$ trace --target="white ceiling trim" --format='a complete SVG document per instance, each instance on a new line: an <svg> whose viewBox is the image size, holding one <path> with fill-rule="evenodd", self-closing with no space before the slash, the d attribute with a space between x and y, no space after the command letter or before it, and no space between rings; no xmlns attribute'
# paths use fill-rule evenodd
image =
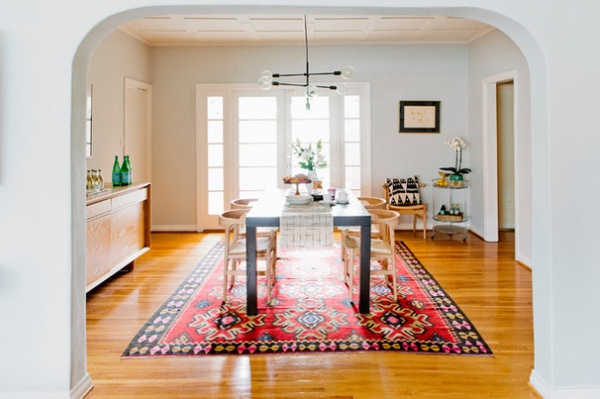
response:
<svg viewBox="0 0 600 399"><path fill-rule="evenodd" d="M159 17L150 17L132 21L122 26L122 30L150 46L265 45L279 45L302 44L304 40L304 15L168 15ZM469 43L495 29L491 26L475 21L462 18L422 16L381 16L371 15L333 16L307 15L307 31L311 45L325 44L398 43Z"/></svg>

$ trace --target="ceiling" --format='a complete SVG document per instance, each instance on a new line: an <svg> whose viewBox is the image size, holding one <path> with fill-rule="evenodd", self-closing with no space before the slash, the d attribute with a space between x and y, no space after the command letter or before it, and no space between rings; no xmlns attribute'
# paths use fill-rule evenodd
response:
<svg viewBox="0 0 600 399"><path fill-rule="evenodd" d="M120 28L150 46L242 45L284 45L304 42L304 16L300 15L168 15L159 17L150 17L129 22ZM454 17L367 15L336 16L332 15L306 15L308 40L311 44L362 43L396 43L407 42L450 43L468 43L493 30L493 27L476 21Z"/></svg>

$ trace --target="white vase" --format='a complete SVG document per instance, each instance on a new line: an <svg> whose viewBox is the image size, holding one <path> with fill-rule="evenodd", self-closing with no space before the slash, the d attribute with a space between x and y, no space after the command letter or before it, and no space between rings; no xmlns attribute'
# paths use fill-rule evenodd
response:
<svg viewBox="0 0 600 399"><path fill-rule="evenodd" d="M311 194L313 190L313 184L312 182L316 180L320 180L317 174L316 170L308 170L307 173L308 178L312 181L311 182L306 184L305 186L308 193L309 194Z"/></svg>

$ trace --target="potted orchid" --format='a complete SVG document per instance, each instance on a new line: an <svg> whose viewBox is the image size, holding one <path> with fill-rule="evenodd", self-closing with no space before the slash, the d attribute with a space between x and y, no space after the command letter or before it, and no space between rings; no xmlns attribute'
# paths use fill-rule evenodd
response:
<svg viewBox="0 0 600 399"><path fill-rule="evenodd" d="M303 147L299 139L289 145L293 155L299 156L299 166L303 169L307 170L309 176L314 177L316 174L316 169L326 167L327 163L322 152L323 147L322 140L318 140L315 145L309 143L307 147Z"/></svg>
<svg viewBox="0 0 600 399"><path fill-rule="evenodd" d="M460 137L456 137L451 140L446 141L445 144L447 145L455 151L455 163L454 167L443 167L439 169L446 171L451 172L450 177L449 177L451 181L463 181L463 174L468 174L472 169L462 167L462 150L466 147L466 143L464 139Z"/></svg>

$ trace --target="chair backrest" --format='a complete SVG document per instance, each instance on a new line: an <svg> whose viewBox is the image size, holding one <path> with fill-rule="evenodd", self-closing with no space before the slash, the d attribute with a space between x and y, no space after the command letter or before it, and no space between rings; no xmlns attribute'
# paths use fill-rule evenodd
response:
<svg viewBox="0 0 600 399"><path fill-rule="evenodd" d="M371 216L371 220L373 225L378 225L382 240L386 241L389 244L394 245L395 237L395 229L399 222L400 218L400 214L397 212L389 210L373 209L369 209L368 211Z"/></svg>
<svg viewBox="0 0 600 399"><path fill-rule="evenodd" d="M219 225L225 228L224 241L226 244L230 242L234 241L238 239L239 232L241 228L245 222L245 216L251 209L236 209L232 210L225 211L219 215ZM231 237L231 233L233 233L233 238Z"/></svg>
<svg viewBox="0 0 600 399"><path fill-rule="evenodd" d="M253 203L259 200L256 198L239 198L231 201L230 204L231 209L248 209L252 208Z"/></svg>
<svg viewBox="0 0 600 399"><path fill-rule="evenodd" d="M383 198L373 197L356 197L366 210L370 209L386 209L387 200Z"/></svg>

